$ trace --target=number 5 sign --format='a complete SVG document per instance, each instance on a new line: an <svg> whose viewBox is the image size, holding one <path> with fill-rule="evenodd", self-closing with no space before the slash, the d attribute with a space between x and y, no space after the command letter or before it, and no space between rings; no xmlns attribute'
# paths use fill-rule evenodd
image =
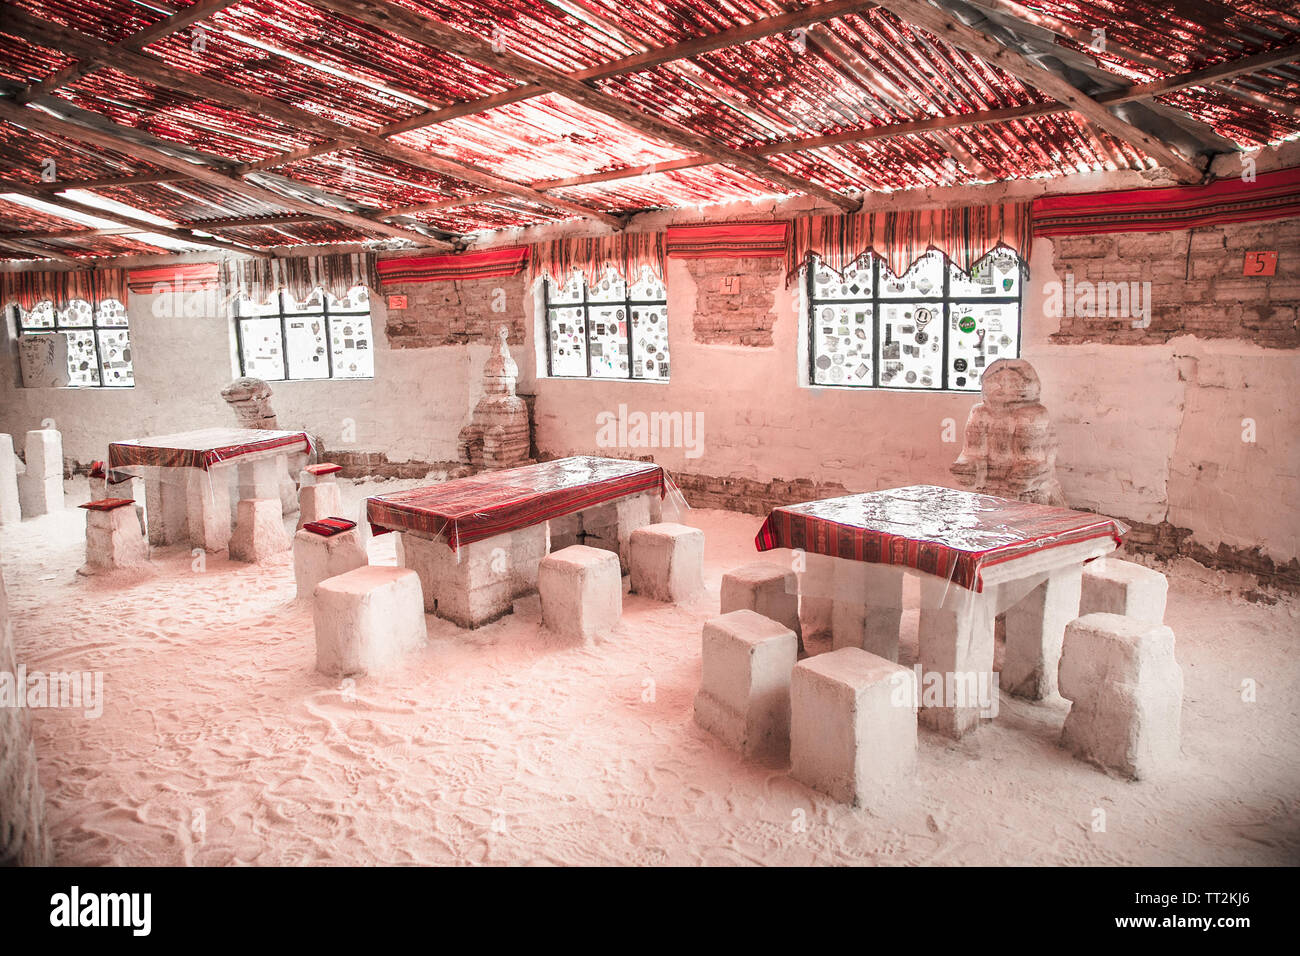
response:
<svg viewBox="0 0 1300 956"><path fill-rule="evenodd" d="M1274 251L1257 251L1245 253L1243 275L1250 276L1273 276L1276 272L1278 254Z"/></svg>

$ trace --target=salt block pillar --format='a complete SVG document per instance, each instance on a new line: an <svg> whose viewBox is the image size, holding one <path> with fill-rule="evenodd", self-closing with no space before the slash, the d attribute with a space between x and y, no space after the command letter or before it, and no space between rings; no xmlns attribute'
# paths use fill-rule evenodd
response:
<svg viewBox="0 0 1300 956"><path fill-rule="evenodd" d="M542 523L511 531L508 536L508 567L514 595L521 596L537 590L540 563L550 551L547 524Z"/></svg>
<svg viewBox="0 0 1300 956"><path fill-rule="evenodd" d="M1059 683L1062 695L1073 701L1062 732L1061 745L1078 757L1137 780L1156 776L1180 755L1183 677L1174 655L1174 634L1168 627L1117 614L1093 613L1079 618L1068 625L1060 665Z"/></svg>
<svg viewBox="0 0 1300 956"><path fill-rule="evenodd" d="M462 545L454 552L441 538L433 539L407 532L402 534L402 555L405 567L416 571L422 588L425 610L467 628L479 627L512 612L518 580L511 570L510 535L502 535Z"/></svg>
<svg viewBox="0 0 1300 956"><path fill-rule="evenodd" d="M238 462L238 493L240 499L258 499L273 498L279 501L281 497L281 475L287 473L287 458L284 454L271 457L260 458Z"/></svg>
<svg viewBox="0 0 1300 956"><path fill-rule="evenodd" d="M628 496L587 509L579 513L581 525L581 539L579 543L618 552L622 570L626 572L630 567L630 542L633 531L651 524L651 495L647 493Z"/></svg>
<svg viewBox="0 0 1300 956"><path fill-rule="evenodd" d="M541 601L543 626L554 633L586 643L605 637L619 624L622 611L622 578L617 555L610 551L581 545L574 545L541 558L537 574L537 586Z"/></svg>
<svg viewBox="0 0 1300 956"><path fill-rule="evenodd" d="M64 509L63 477L63 460L61 434L55 429L39 429L27 432L25 447L26 469L19 481L20 504L24 516L33 517Z"/></svg>
<svg viewBox="0 0 1300 956"><path fill-rule="evenodd" d="M801 639L805 640L833 634L834 588L834 569L837 559L830 556L808 552L802 556L804 570L799 574L799 610Z"/></svg>
<svg viewBox="0 0 1300 956"><path fill-rule="evenodd" d="M385 566L364 566L325 580L315 587L313 617L316 642L316 666L318 671L332 677L360 676L391 669L405 655L424 646L427 636L420 586L416 573L408 569ZM281 504L277 498L272 501L278 511Z"/></svg>
<svg viewBox="0 0 1300 956"><path fill-rule="evenodd" d="M1057 675L1065 627L1079 615L1082 567L1074 566L1050 573L1046 579L1005 612L1006 644L999 685L1013 695L1036 700L1052 696L1057 692Z"/></svg>
<svg viewBox="0 0 1300 956"><path fill-rule="evenodd" d="M10 435L0 433L0 526L20 523L22 515L18 483L18 463Z"/></svg>
<svg viewBox="0 0 1300 956"><path fill-rule="evenodd" d="M299 530L294 536L292 545L297 599L311 598L316 586L324 580L347 572L368 564L368 557L357 528L326 536L306 530Z"/></svg>
<svg viewBox="0 0 1300 956"><path fill-rule="evenodd" d="M90 568L127 568L144 566L148 560L148 549L133 506L129 500L124 499L122 504L109 510L86 509L86 565Z"/></svg>
<svg viewBox="0 0 1300 956"><path fill-rule="evenodd" d="M921 604L918 633L918 658L922 671L920 723L955 739L976 727L981 716L993 716L998 705L998 682L993 670L995 642L996 593L977 593L930 574L921 577Z"/></svg>
<svg viewBox="0 0 1300 956"><path fill-rule="evenodd" d="M290 539L284 528L281 502L278 496L273 498L259 499L242 499L238 504L238 516L234 531L229 540L229 555L231 559L251 563L258 563L291 548Z"/></svg>
<svg viewBox="0 0 1300 956"><path fill-rule="evenodd" d="M791 777L844 803L861 806L880 800L908 782L914 773L917 745L917 695L915 674L902 666L853 646L806 658L793 668L791 687Z"/></svg>
<svg viewBox="0 0 1300 956"><path fill-rule="evenodd" d="M833 648L857 647L892 661L897 661L902 609L903 569L892 566L837 558L833 569L834 603L832 611L832 632Z"/></svg>
<svg viewBox="0 0 1300 956"><path fill-rule="evenodd" d="M219 551L228 549L231 534L228 470L214 466L209 472L198 469L185 469L186 481L186 529L191 545L209 551Z"/></svg>
<svg viewBox="0 0 1300 956"><path fill-rule="evenodd" d="M702 633L703 682L694 702L695 723L747 758L758 755L786 756L790 745L790 682L797 658L797 637L789 627L749 609L738 609L706 621Z"/></svg>
<svg viewBox="0 0 1300 956"><path fill-rule="evenodd" d="M300 531L305 523L320 520L326 517L342 517L342 505L340 487L336 482L328 481L301 487L298 493L299 513L297 527Z"/></svg>
<svg viewBox="0 0 1300 956"><path fill-rule="evenodd" d="M1079 610L1080 616L1098 612L1120 614L1153 624L1163 623L1167 600L1168 582L1163 574L1138 564L1107 556L1088 563L1083 568L1081 597Z"/></svg>

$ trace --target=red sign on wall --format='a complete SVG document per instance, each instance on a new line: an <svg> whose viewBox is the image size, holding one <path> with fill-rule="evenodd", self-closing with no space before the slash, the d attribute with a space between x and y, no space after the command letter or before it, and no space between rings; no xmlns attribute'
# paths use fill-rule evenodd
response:
<svg viewBox="0 0 1300 956"><path fill-rule="evenodd" d="M1254 251L1245 253L1243 275L1250 276L1274 276L1276 272L1278 253L1274 251Z"/></svg>
<svg viewBox="0 0 1300 956"><path fill-rule="evenodd" d="M387 307L391 310L397 310L406 309L408 304L407 296L403 294L395 294L387 296Z"/></svg>

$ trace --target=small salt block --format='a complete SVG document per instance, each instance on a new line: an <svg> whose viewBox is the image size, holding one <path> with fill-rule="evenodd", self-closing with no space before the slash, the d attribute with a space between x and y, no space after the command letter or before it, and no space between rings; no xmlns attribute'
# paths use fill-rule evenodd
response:
<svg viewBox="0 0 1300 956"><path fill-rule="evenodd" d="M79 505L78 507L89 510L96 511L111 511L115 509L135 504L134 499L113 497L95 500Z"/></svg>
<svg viewBox="0 0 1300 956"><path fill-rule="evenodd" d="M338 464L326 462L306 466L304 470L309 473L315 476L321 476L338 473L342 470L342 466Z"/></svg>
<svg viewBox="0 0 1300 956"><path fill-rule="evenodd" d="M348 519L335 517L331 517L323 519L305 523L302 530L306 530L319 535L329 537L356 527L357 523Z"/></svg>

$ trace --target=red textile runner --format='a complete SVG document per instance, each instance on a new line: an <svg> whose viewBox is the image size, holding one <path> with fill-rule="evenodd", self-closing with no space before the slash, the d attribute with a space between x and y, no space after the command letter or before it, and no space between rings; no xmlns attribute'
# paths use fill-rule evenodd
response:
<svg viewBox="0 0 1300 956"><path fill-rule="evenodd" d="M367 517L374 532L413 531L434 537L442 536L453 550L462 545L530 526L638 492L656 489L662 498L668 492L670 480L661 466L654 463L580 456L499 471L485 472L456 480L367 499Z"/></svg>
<svg viewBox="0 0 1300 956"><path fill-rule="evenodd" d="M134 499L113 497L101 499L84 503L78 506L84 509L96 511L110 511L122 507L135 504Z"/></svg>
<svg viewBox="0 0 1300 956"><path fill-rule="evenodd" d="M1258 175L1253 183L1231 178L1204 185L1043 197L1033 202L1032 212L1034 233L1044 236L1170 231L1230 223L1267 220L1300 216L1300 166Z"/></svg>
<svg viewBox="0 0 1300 956"><path fill-rule="evenodd" d="M321 536L330 537L356 527L356 522L346 519L335 517L330 517L319 520L303 523L303 529Z"/></svg>
<svg viewBox="0 0 1300 956"><path fill-rule="evenodd" d="M905 566L947 579L963 587L982 592L982 569L1040 550L1109 536L1119 545L1129 528L1109 517L928 485L915 486L822 500L773 509L754 540L758 551L787 548L866 562Z"/></svg>
<svg viewBox="0 0 1300 956"><path fill-rule="evenodd" d="M669 257L690 259L703 258L785 257L787 250L788 223L781 221L745 221L714 224L706 223L669 226L666 233L666 252Z"/></svg>
<svg viewBox="0 0 1300 956"><path fill-rule="evenodd" d="M935 249L965 273L996 247L1007 246L1027 260L1032 240L1030 204L1013 202L997 205L812 216L793 220L787 262L787 283L793 280L813 255L838 274L869 252L882 259L893 276L900 277L931 249Z"/></svg>
<svg viewBox="0 0 1300 956"><path fill-rule="evenodd" d="M298 445L304 454L312 451L311 438L304 432L299 432L230 428L214 428L109 444L109 464L110 480L121 480L113 475L115 470L143 466L208 469L213 465L246 455L282 448L291 449Z"/></svg>
<svg viewBox="0 0 1300 956"><path fill-rule="evenodd" d="M394 285L446 281L468 280L516 275L529 259L530 246L515 246L478 252L421 257L410 257L379 260L376 265L381 287Z"/></svg>
<svg viewBox="0 0 1300 956"><path fill-rule="evenodd" d="M215 263L196 263L198 264L167 265L131 270L127 277L127 286L131 292L139 294L171 294L183 292L208 291L218 288L219 265Z"/></svg>
<svg viewBox="0 0 1300 956"><path fill-rule="evenodd" d="M64 310L73 300L82 300L94 305L111 300L127 305L128 285L126 270L119 267L87 270L7 272L0 274L0 306L14 301L25 311L29 311L43 301L51 301L55 310Z"/></svg>
<svg viewBox="0 0 1300 956"><path fill-rule="evenodd" d="M665 234L661 232L647 233L617 234L599 237L579 237L551 240L534 244L529 266L529 287L540 277L547 276L558 285L564 285L575 271L583 274L589 286L596 286L611 268L629 282L637 282L646 268L662 282L665 276Z"/></svg>

